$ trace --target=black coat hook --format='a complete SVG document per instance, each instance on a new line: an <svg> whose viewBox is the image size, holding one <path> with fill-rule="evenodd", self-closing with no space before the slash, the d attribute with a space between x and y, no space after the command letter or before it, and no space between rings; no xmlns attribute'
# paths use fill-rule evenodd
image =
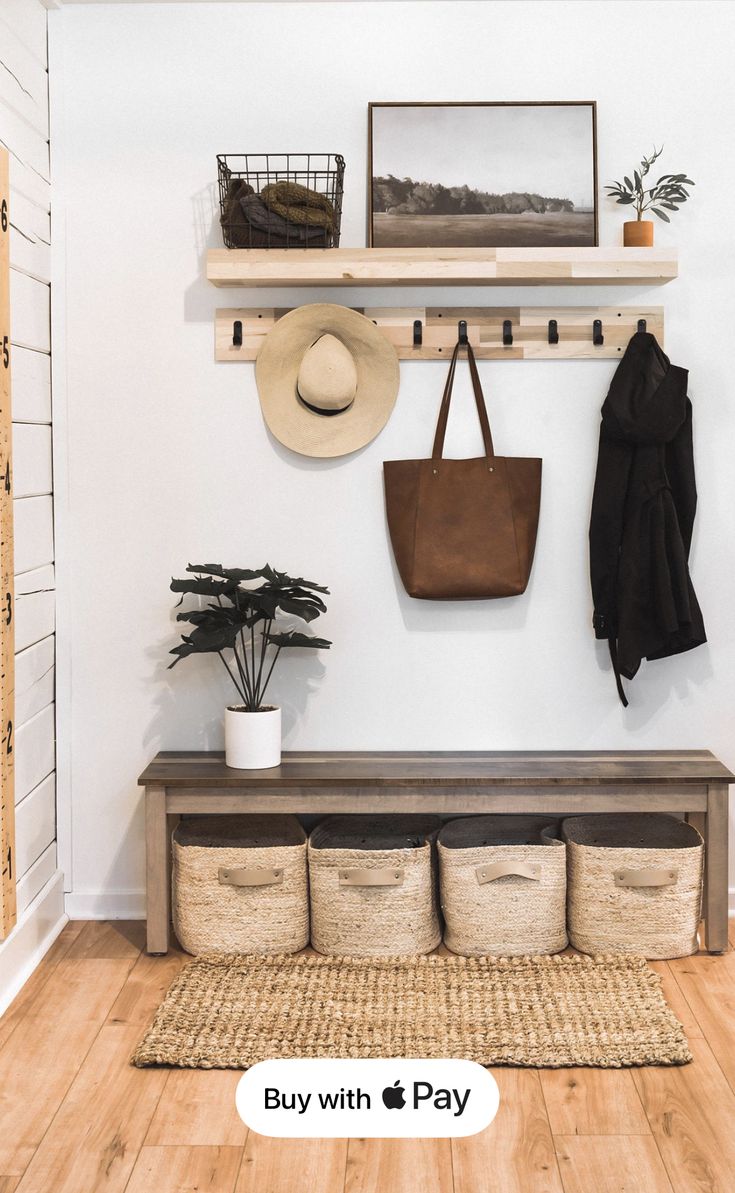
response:
<svg viewBox="0 0 735 1193"><path fill-rule="evenodd" d="M239 319L233 322L233 333L232 342L233 346L238 348L242 346L243 339L242 330L242 323Z"/></svg>
<svg viewBox="0 0 735 1193"><path fill-rule="evenodd" d="M503 321L503 346L511 346L513 343L512 324L511 320L507 319Z"/></svg>
<svg viewBox="0 0 735 1193"><path fill-rule="evenodd" d="M422 347L422 323L420 319L418 319L413 322L413 347Z"/></svg>
<svg viewBox="0 0 735 1193"><path fill-rule="evenodd" d="M647 329L647 323L645 319L639 319L637 323L637 333L645 333Z"/></svg>
<svg viewBox="0 0 735 1193"><path fill-rule="evenodd" d="M604 338L602 330L602 321L596 318L593 322L593 344L596 346L602 346L604 343Z"/></svg>
<svg viewBox="0 0 735 1193"><path fill-rule="evenodd" d="M467 324L466 320L460 320L458 323L458 340L460 345L467 346L469 343L467 329Z"/></svg>
<svg viewBox="0 0 735 1193"><path fill-rule="evenodd" d="M558 344L559 340L558 327L557 319L550 319L548 323L548 344Z"/></svg>

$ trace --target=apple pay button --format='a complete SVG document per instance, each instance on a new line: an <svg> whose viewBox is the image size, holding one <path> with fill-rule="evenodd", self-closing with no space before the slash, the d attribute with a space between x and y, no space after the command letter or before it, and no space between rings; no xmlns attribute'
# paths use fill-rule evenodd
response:
<svg viewBox="0 0 735 1193"><path fill-rule="evenodd" d="M306 1137L421 1137L434 1138L469 1136L480 1132L493 1121L499 1106L499 1090L493 1076L479 1064L467 1060L435 1059L408 1060L399 1059L317 1059L271 1060L258 1063L243 1074L236 1091L237 1112L249 1128L262 1135L283 1138Z"/></svg>

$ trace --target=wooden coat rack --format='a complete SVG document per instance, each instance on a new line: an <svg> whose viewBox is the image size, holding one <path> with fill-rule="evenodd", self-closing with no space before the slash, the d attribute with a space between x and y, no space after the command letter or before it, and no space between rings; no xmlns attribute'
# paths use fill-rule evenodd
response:
<svg viewBox="0 0 735 1193"><path fill-rule="evenodd" d="M9 156L7 150L0 148L0 940L9 934L16 922L14 811L14 600L12 468L12 428L10 370L10 283Z"/></svg>
<svg viewBox="0 0 735 1193"><path fill-rule="evenodd" d="M644 325L663 345L664 313L661 306L556 307L430 307L354 308L373 321L394 345L400 360L442 360L450 354L458 338L460 321L466 322L467 336L479 360L529 360L614 359L621 356L631 336ZM223 308L216 311L215 332L215 356L217 361L254 361L267 331L291 308Z"/></svg>

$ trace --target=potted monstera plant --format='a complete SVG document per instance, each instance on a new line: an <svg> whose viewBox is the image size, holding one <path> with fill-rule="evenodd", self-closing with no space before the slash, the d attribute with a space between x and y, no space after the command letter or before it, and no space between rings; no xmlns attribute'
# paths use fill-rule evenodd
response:
<svg viewBox="0 0 735 1193"><path fill-rule="evenodd" d="M219 564L189 565L186 570L191 576L171 581L171 591L182 594L180 606L187 594L207 599L205 603L177 613L177 620L190 623L193 628L170 653L176 656L171 667L190 654L218 654L238 694L238 703L228 706L225 712L226 764L239 769L262 769L278 766L281 758L281 709L265 702L266 692L281 651L296 648L327 649L332 643L285 626L278 619L282 616L310 623L327 610L321 595L330 590L304 578L293 578L267 565L260 569L226 568Z"/></svg>

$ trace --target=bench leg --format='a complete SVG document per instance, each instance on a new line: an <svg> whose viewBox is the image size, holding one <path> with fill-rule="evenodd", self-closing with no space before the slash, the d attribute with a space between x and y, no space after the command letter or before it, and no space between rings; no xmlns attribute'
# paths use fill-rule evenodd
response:
<svg viewBox="0 0 735 1193"><path fill-rule="evenodd" d="M166 808L165 802L166 794L164 787L147 787L146 792L146 879L147 935L146 949L149 954L165 954L168 950L169 894L168 883L168 842Z"/></svg>
<svg viewBox="0 0 735 1193"><path fill-rule="evenodd" d="M705 942L707 950L712 953L722 953L728 949L728 785L723 783L708 785L707 810L705 824L705 895L706 903Z"/></svg>
<svg viewBox="0 0 735 1193"><path fill-rule="evenodd" d="M694 827L700 834L704 842L706 835L706 813L702 811L686 813L686 821ZM706 924L708 918L707 913L707 903L706 882L705 880L702 899L701 918Z"/></svg>

